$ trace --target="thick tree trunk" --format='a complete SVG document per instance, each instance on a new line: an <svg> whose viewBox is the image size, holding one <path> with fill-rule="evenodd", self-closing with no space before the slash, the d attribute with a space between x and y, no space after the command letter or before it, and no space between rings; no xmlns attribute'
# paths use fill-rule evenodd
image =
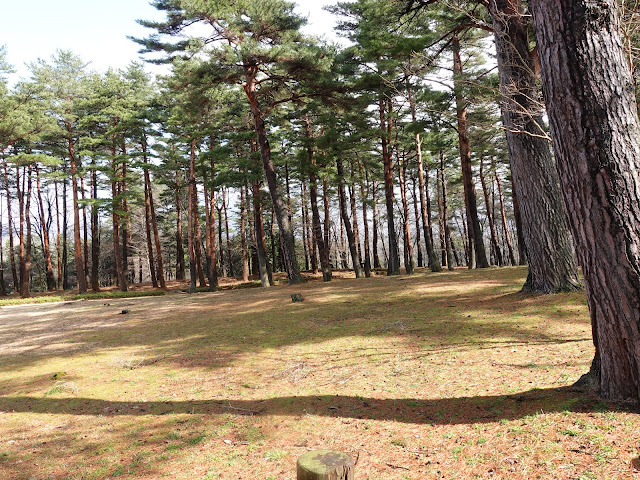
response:
<svg viewBox="0 0 640 480"><path fill-rule="evenodd" d="M495 259L498 266L504 266L503 258L497 236L494 217L490 202L490 194L486 182L484 171L484 157L480 157L480 169L479 173L486 207L491 239L494 251Z"/></svg>
<svg viewBox="0 0 640 480"><path fill-rule="evenodd" d="M344 178L344 172L342 159L338 157L336 160L337 172L339 180L339 200L341 216L346 233L353 266L356 278L362 278L362 273L356 247L355 237L348 214L347 207L346 192Z"/></svg>
<svg viewBox="0 0 640 480"><path fill-rule="evenodd" d="M278 223L284 254L283 262L290 284L300 283L301 277L295 247L293 229L289 219L288 208L282 197L278 183L274 164L271 155L271 151L266 132L263 115L259 105L255 89L255 76L257 72L253 72L252 77L247 79L245 91L249 99L266 179L269 189Z"/></svg>
<svg viewBox="0 0 640 480"><path fill-rule="evenodd" d="M469 259L468 268L487 268L489 264L486 255L482 231L480 226L472 167L467 119L467 111L461 85L462 63L460 52L460 43L458 37L454 35L452 42L454 64L453 69L459 145L467 218L468 251Z"/></svg>
<svg viewBox="0 0 640 480"><path fill-rule="evenodd" d="M502 99L503 120L506 130L513 181L522 217L523 235L529 262L529 274L523 289L530 292L543 293L575 290L581 288L571 238L567 224L557 174L543 127L543 107L536 82L535 66L529 52L529 17L523 15L522 0L491 0L488 5L493 21Z"/></svg>
<svg viewBox="0 0 640 480"><path fill-rule="evenodd" d="M640 400L640 153L640 128L632 78L620 37L617 4L614 0L591 1L587 0L530 1L535 26L545 95L559 173L580 263L583 268L596 351L592 369L599 379L600 395L611 400Z"/></svg>

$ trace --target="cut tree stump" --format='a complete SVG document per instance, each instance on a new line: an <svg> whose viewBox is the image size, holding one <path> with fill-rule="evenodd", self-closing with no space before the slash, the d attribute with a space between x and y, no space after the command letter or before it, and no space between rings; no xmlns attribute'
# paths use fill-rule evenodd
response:
<svg viewBox="0 0 640 480"><path fill-rule="evenodd" d="M327 450L317 450L306 453L297 460L297 480L354 480L354 463L351 457L343 452Z"/></svg>

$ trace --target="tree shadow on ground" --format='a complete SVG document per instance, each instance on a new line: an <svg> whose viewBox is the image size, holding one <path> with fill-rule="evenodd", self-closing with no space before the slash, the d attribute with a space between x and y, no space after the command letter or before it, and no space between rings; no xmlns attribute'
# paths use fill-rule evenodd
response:
<svg viewBox="0 0 640 480"><path fill-rule="evenodd" d="M151 416L183 414L196 415L216 415L229 414L253 416L275 416L298 417L310 415L418 424L449 425L487 423L518 419L541 413L623 411L639 413L638 407L625 404L604 402L585 390L574 387L535 389L511 395L484 396L426 399L414 398L370 398L358 396L328 395L286 396L273 398L248 400L230 399L191 401L120 402L85 398L70 398L0 397L0 410L5 412L75 415L129 416Z"/></svg>

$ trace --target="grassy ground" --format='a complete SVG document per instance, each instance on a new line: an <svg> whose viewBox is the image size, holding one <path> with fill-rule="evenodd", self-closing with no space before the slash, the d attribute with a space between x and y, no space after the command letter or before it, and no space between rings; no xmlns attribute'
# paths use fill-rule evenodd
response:
<svg viewBox="0 0 640 480"><path fill-rule="evenodd" d="M0 309L0 479L248 479L289 480L295 478L295 459L310 449L329 448L347 452L357 459L356 480L511 478L516 479L624 479L637 477L640 422L636 414L622 406L605 403L570 386L588 367L592 354L588 316L583 293L532 297L518 292L527 272L521 268L496 269L357 280L339 278L329 284L314 281L299 286L148 297L6 307ZM291 303L291 293L303 293L304 303Z"/></svg>

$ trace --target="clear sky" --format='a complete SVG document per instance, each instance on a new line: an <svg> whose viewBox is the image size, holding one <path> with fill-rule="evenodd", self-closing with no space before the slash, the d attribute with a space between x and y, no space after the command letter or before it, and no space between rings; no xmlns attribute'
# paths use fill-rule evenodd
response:
<svg viewBox="0 0 640 480"><path fill-rule="evenodd" d="M138 57L138 45L127 39L127 35L145 37L150 31L137 25L136 19L162 19L161 13L154 9L147 0L4 0L2 7L2 15L0 19L0 46L6 46L9 60L21 77L29 76L25 64L41 58L48 59L57 49L70 50L89 63L93 70L104 71L110 67L123 68ZM323 5L332 4L335 0L297 0L299 13L310 18L307 33L320 34L325 33L329 38L334 24L333 16L322 10Z"/></svg>

